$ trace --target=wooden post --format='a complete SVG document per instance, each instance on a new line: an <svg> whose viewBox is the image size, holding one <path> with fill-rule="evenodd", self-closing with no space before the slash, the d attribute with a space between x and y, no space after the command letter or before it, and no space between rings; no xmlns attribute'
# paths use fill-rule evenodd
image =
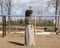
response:
<svg viewBox="0 0 60 48"><path fill-rule="evenodd" d="M2 18L3 24L2 30L3 28L3 33L2 37L6 36L6 18L3 14Z"/></svg>

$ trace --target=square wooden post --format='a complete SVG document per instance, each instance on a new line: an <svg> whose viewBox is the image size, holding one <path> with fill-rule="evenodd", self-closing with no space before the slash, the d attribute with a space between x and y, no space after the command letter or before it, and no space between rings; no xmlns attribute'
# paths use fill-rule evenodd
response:
<svg viewBox="0 0 60 48"><path fill-rule="evenodd" d="M6 36L6 16L3 15L2 18L3 26L2 27L3 33L2 37Z"/></svg>

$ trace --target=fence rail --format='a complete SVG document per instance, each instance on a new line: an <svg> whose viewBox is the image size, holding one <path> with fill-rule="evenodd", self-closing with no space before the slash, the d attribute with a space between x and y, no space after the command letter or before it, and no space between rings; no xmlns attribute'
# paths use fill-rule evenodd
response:
<svg viewBox="0 0 60 48"><path fill-rule="evenodd" d="M58 22L60 24L60 20L59 21L60 16L57 16L58 17L56 18L56 16L33 16L31 17L32 19L32 23L35 27L36 25L36 30L40 31L43 30L41 31L54 32L55 30L56 24L57 22L55 22L56 20L57 19L59 22ZM10 16L11 20L10 21L10 27L11 29L9 30L14 31L24 31L25 29L25 16ZM2 26L1 28L3 22L2 21L2 16L0 14L0 27L1 29L0 30L2 30ZM8 32L8 20L9 20L7 15L6 18L6 29Z"/></svg>

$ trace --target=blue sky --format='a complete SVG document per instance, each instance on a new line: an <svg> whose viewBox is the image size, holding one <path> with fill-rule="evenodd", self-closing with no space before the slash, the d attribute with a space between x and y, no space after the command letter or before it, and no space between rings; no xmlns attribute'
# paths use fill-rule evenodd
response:
<svg viewBox="0 0 60 48"><path fill-rule="evenodd" d="M42 11L42 15L46 16L50 15L50 16L54 15L54 11L55 11L54 7L51 5L49 9L46 11L45 10L47 6L47 1L50 1L48 0L12 0L12 7L11 14L14 15L20 15L24 16L25 12L28 8L30 6L32 6L33 14L34 15L41 15L41 11ZM7 14L5 10L4 9L4 14ZM39 13L38 14L38 12L39 12Z"/></svg>
<svg viewBox="0 0 60 48"><path fill-rule="evenodd" d="M54 7L51 6L46 12L45 10L47 6L47 1L50 1L48 0L42 0L44 1L40 0L12 0L12 5L13 5L12 9L12 13L10 14L24 14L25 13L25 9L26 11L30 5L32 6L33 14L34 15L38 15L36 14L41 15L41 11L42 11L42 15L46 16L47 14L47 16L50 15L54 15ZM40 12L39 14L37 13Z"/></svg>
<svg viewBox="0 0 60 48"><path fill-rule="evenodd" d="M28 8L30 6L32 6L33 14L35 16L41 15L41 11L42 12L42 16L53 16L55 12L54 13L55 10L53 6L52 5L49 7L50 8L46 10L48 11L45 11L48 3L46 2L50 0L12 0L12 6L11 15L14 16L18 15L17 16L19 15L24 16L25 12ZM4 12L5 16L7 13L4 8ZM19 18L18 16L17 18ZM15 17L14 19L16 19ZM0 10L1 10L1 9L0 8ZM39 12L39 13L38 14L38 12ZM13 18L13 17L12 16L12 18Z"/></svg>

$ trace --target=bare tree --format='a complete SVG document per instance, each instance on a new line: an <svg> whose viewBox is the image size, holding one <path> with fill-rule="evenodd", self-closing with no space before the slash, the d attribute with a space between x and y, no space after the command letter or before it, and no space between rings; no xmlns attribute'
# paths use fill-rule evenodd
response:
<svg viewBox="0 0 60 48"><path fill-rule="evenodd" d="M7 32L10 32L10 26L11 16L10 18L11 10L11 0L4 0L5 7L8 15L8 27L9 31Z"/></svg>
<svg viewBox="0 0 60 48"><path fill-rule="evenodd" d="M3 5L6 5L4 6L3 7L2 9L2 3L1 4L1 14L3 14L2 10L3 10L4 7L6 9L8 16L8 27L9 31L7 32L10 32L10 26L11 16L10 18L11 10L11 0L3 0Z"/></svg>
<svg viewBox="0 0 60 48"><path fill-rule="evenodd" d="M8 17L9 21L8 19L8 25L9 31L7 32L10 32L10 25L11 17L10 19L11 9L11 0L8 0L8 7L7 5L8 9Z"/></svg>
<svg viewBox="0 0 60 48"><path fill-rule="evenodd" d="M50 4L51 6L52 4L55 9L55 31L57 31L57 29L59 26L59 18L58 20L59 16L58 18L59 14L59 0L50 0L48 3L48 7L46 8L50 7Z"/></svg>
<svg viewBox="0 0 60 48"><path fill-rule="evenodd" d="M2 37L6 36L6 18L3 14L3 0L0 0L1 9L1 13L3 25L2 28L3 28L2 31L3 29L3 33Z"/></svg>
<svg viewBox="0 0 60 48"><path fill-rule="evenodd" d="M1 15L3 15L3 0L0 0L1 11Z"/></svg>

